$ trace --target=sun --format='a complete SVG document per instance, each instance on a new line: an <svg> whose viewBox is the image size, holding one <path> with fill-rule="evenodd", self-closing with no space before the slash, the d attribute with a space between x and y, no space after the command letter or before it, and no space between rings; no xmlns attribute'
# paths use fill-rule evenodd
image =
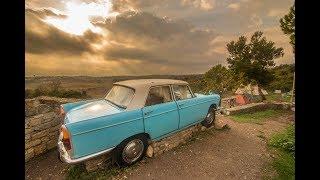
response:
<svg viewBox="0 0 320 180"><path fill-rule="evenodd" d="M78 35L82 35L85 31L90 30L94 32L99 32L100 30L99 28L94 26L90 21L90 17L95 16L106 18L111 16L115 16L119 13L114 12L110 12L112 11L112 4L110 1L106 0L102 0L102 1L93 2L89 3L82 2L81 4L78 4L74 2L68 2L66 3L66 7L67 11L66 12L67 18L63 19L60 18L48 17L44 21L48 23L53 25L59 29L68 33Z"/></svg>

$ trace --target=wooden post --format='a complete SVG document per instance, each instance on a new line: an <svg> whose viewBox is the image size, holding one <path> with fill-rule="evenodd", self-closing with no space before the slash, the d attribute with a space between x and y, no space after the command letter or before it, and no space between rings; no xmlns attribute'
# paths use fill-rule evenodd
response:
<svg viewBox="0 0 320 180"><path fill-rule="evenodd" d="M295 85L295 73L294 71L293 78L293 85L292 89L291 100L290 99L291 105L293 103L293 99L294 91L295 87L294 89Z"/></svg>

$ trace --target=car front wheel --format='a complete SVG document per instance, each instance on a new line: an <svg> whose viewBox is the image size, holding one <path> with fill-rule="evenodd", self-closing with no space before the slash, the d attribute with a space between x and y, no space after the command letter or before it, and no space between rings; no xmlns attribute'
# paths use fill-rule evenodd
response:
<svg viewBox="0 0 320 180"><path fill-rule="evenodd" d="M122 142L118 147L116 153L116 159L117 163L121 166L128 166L133 164L141 160L143 157L146 151L147 143L147 138L144 136L134 136Z"/></svg>

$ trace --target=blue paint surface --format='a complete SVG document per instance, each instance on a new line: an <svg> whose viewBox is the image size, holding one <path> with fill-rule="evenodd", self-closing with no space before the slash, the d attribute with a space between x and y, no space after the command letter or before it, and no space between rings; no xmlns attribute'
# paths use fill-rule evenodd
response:
<svg viewBox="0 0 320 180"><path fill-rule="evenodd" d="M151 140L158 140L171 135L188 127L203 121L206 116L211 105L219 106L220 96L216 94L208 95L196 94L196 97L188 99L164 103L132 110L128 110L120 108L102 99L72 103L62 105L66 112L66 116L65 125L70 132L72 144L72 158L77 158L99 152L109 148L115 147L121 143L125 139L137 134L144 133L148 134Z"/></svg>

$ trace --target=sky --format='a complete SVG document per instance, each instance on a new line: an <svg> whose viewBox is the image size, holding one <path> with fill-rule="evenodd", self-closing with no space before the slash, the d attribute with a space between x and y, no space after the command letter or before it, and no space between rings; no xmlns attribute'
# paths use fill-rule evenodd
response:
<svg viewBox="0 0 320 180"><path fill-rule="evenodd" d="M277 65L294 63L294 57L288 36L284 35L279 26L279 19L289 12L289 8L294 4L294 0L160 0L26 0L25 11L25 64L26 76L53 76L58 75L75 76L107 76L130 75L173 74L195 74L207 72L212 66L219 64L227 66L226 59L228 55L226 44L231 41L235 41L242 35L249 37L257 30L262 31L268 40L274 41L276 46L284 48L284 56L275 60Z"/></svg>

